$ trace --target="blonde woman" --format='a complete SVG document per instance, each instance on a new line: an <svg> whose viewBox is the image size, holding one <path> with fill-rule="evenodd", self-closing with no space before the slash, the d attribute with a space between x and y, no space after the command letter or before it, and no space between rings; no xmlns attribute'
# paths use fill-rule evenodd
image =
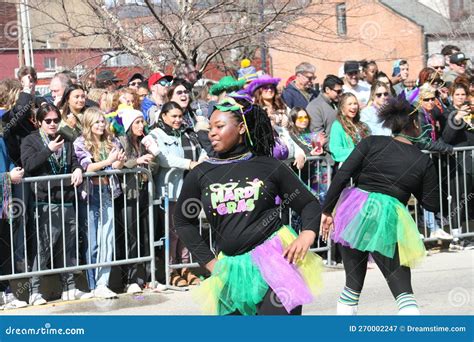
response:
<svg viewBox="0 0 474 342"><path fill-rule="evenodd" d="M351 93L345 93L341 97L337 114L337 119L331 127L329 142L329 147L331 155L336 162L344 162L354 149L356 144L366 137L370 135L370 131L367 125L360 121L360 108L356 96Z"/></svg>
<svg viewBox="0 0 474 342"><path fill-rule="evenodd" d="M121 193L117 177L92 177L87 189L87 195L88 219L86 260L90 263L100 263L111 262L113 258L113 251L115 242L113 221L114 217L112 202ZM74 143L75 152L81 165L86 172L94 172L113 169L122 169L126 158L120 144L108 131L104 113L97 108L93 107L86 110L83 119L83 134ZM88 279L90 288L94 290L94 296L102 298L112 298L117 295L108 288L111 267L99 267L96 273L94 269L88 270Z"/></svg>

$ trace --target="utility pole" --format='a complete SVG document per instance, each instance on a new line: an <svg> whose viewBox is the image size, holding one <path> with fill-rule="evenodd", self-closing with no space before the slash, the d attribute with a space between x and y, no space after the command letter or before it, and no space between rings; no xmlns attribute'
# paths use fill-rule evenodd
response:
<svg viewBox="0 0 474 342"><path fill-rule="evenodd" d="M21 38L24 53L24 57L25 65L30 66L34 66L33 56L32 51L32 44L30 22L29 17L29 13L27 4L27 0L21 0L19 5L20 13L20 19L21 17L20 24L21 34L22 40Z"/></svg>
<svg viewBox="0 0 474 342"><path fill-rule="evenodd" d="M265 34L263 30L261 33L261 40L260 44L261 54L261 68L264 73L267 73L267 67L266 62L267 56L266 49ZM264 22L264 0L259 0L259 21L262 26Z"/></svg>
<svg viewBox="0 0 474 342"><path fill-rule="evenodd" d="M21 18L21 13L20 4L16 4L17 14L17 18L18 46L18 65L20 69L24 64L23 53L23 34Z"/></svg>

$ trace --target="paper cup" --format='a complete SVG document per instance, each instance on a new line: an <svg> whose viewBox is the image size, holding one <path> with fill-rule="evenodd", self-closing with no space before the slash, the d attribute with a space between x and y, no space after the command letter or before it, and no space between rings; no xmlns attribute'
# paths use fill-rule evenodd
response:
<svg viewBox="0 0 474 342"><path fill-rule="evenodd" d="M143 144L147 151L151 153L152 155L157 156L159 153L159 148L156 142L153 138L152 136L148 135L143 138L141 142Z"/></svg>

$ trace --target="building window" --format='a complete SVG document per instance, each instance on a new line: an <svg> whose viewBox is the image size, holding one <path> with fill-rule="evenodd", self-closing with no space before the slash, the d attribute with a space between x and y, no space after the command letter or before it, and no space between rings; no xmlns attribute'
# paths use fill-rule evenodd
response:
<svg viewBox="0 0 474 342"><path fill-rule="evenodd" d="M47 70L55 70L56 68L56 58L54 57L45 57L44 60L44 68Z"/></svg>
<svg viewBox="0 0 474 342"><path fill-rule="evenodd" d="M341 3L336 5L336 9L337 27L337 34L340 36L346 36L347 32L346 17L346 7L345 3Z"/></svg>

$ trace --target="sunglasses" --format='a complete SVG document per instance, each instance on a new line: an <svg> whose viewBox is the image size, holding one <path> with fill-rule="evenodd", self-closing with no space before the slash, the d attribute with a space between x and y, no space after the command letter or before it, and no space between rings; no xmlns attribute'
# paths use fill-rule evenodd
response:
<svg viewBox="0 0 474 342"><path fill-rule="evenodd" d="M42 120L47 123L46 124L50 125L53 121L55 124L59 124L61 120L60 118L51 119L49 118L47 119Z"/></svg>
<svg viewBox="0 0 474 342"><path fill-rule="evenodd" d="M301 117L297 117L296 120L298 122L304 122L308 120L308 116L299 116Z"/></svg>
<svg viewBox="0 0 474 342"><path fill-rule="evenodd" d="M189 95L189 91L187 90L178 90L177 92L176 90L176 95L180 96L181 95Z"/></svg>
<svg viewBox="0 0 474 342"><path fill-rule="evenodd" d="M446 67L442 66L433 66L432 69L438 70L442 70Z"/></svg>
<svg viewBox="0 0 474 342"><path fill-rule="evenodd" d="M272 85L266 85L261 87L263 88L261 89L268 91L275 91L275 87Z"/></svg>
<svg viewBox="0 0 474 342"><path fill-rule="evenodd" d="M383 97L381 96L388 97L389 95L389 93L387 92L383 92L385 93L377 93L375 94L377 98Z"/></svg>
<svg viewBox="0 0 474 342"><path fill-rule="evenodd" d="M343 93L343 89L337 89L339 90L332 89L331 90L335 92L339 95Z"/></svg>
<svg viewBox="0 0 474 342"><path fill-rule="evenodd" d="M140 84L140 82L133 82L129 83L129 86L139 86Z"/></svg>
<svg viewBox="0 0 474 342"><path fill-rule="evenodd" d="M169 87L171 84L171 82L166 80L162 80L158 81L158 84L164 87Z"/></svg>
<svg viewBox="0 0 474 342"><path fill-rule="evenodd" d="M423 101L426 102L434 102L435 100L435 98L433 97L429 98L424 98Z"/></svg>
<svg viewBox="0 0 474 342"><path fill-rule="evenodd" d="M304 74L300 74L310 81L314 81L316 78L316 76L309 76Z"/></svg>

